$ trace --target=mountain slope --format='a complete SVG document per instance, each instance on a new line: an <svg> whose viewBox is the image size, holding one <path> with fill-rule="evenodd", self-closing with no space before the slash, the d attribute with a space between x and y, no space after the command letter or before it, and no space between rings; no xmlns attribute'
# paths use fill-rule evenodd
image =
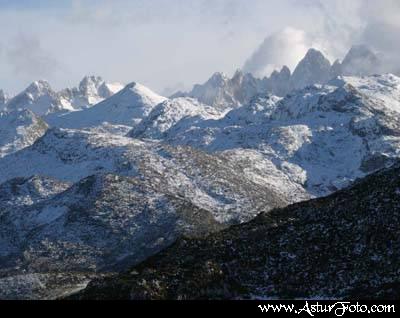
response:
<svg viewBox="0 0 400 318"><path fill-rule="evenodd" d="M48 127L46 123L39 117L29 110L19 110L21 111L4 112L0 112L0 158L29 146L35 142L40 137L44 135Z"/></svg>
<svg viewBox="0 0 400 318"><path fill-rule="evenodd" d="M386 166L399 156L400 128L399 124L400 108L400 79L391 74L359 78L347 77L337 79L324 86L313 86L286 96L282 99L268 95L258 95L248 105L232 110L219 120L204 120L193 123L188 127L185 121L179 122L167 132L163 141L175 145L188 145L213 153L221 153L244 166L247 173L270 176L278 171L294 184L304 187L309 193L316 196L325 195L344 187L356 179ZM255 167L266 167L258 171Z"/></svg>
<svg viewBox="0 0 400 318"><path fill-rule="evenodd" d="M138 83L131 83L114 95L93 107L76 112L65 114L46 117L50 125L63 128L84 128L98 126L106 122L111 124L133 126L137 124L142 119L147 116L153 107L165 100L165 98L160 96Z"/></svg>
<svg viewBox="0 0 400 318"><path fill-rule="evenodd" d="M232 227L203 239L183 239L164 251L126 272L110 278L95 280L82 292L74 297L80 299L188 299L253 298L263 299L280 298L309 298L352 299L369 298L398 299L400 292L399 270L400 260L400 202L399 197L400 177L400 165L396 164L393 168L372 175L358 182L352 187L336 193L328 197L301 203L261 215L251 222Z"/></svg>
<svg viewBox="0 0 400 318"><path fill-rule="evenodd" d="M218 119L223 116L223 113L209 106L199 103L197 100L189 98L177 98L170 100L168 100L154 107L147 117L146 117L134 128L130 134L131 137L136 138L142 138L159 139L166 134L168 130L178 122L185 119L189 121L188 125L193 121L212 119Z"/></svg>
<svg viewBox="0 0 400 318"><path fill-rule="evenodd" d="M183 199L155 189L139 179L100 174L83 179L64 192L33 204L6 207L1 211L0 238L0 278L9 278L18 275L21 282L23 274L28 280L31 275L64 273L70 275L84 273L105 273L125 268L142 260L168 246L179 236L183 234L191 236L203 235L223 228L209 212L200 209ZM16 293L15 287L6 284L7 280L0 280L0 298L6 298ZM16 296L21 298L32 297L29 293Z"/></svg>
<svg viewBox="0 0 400 318"><path fill-rule="evenodd" d="M3 212L7 207L26 206L34 204L50 198L66 190L70 185L70 183L57 181L59 180L46 177L34 176L27 178L18 178L12 179L0 185L0 208Z"/></svg>
<svg viewBox="0 0 400 318"><path fill-rule="evenodd" d="M271 176L264 179L260 176L244 174L242 166L223 156L207 154L189 147L174 147L151 141L145 142L113 134L88 131L50 129L47 133L30 147L0 159L0 183L18 177L29 177L33 175L42 175L69 182L76 182L88 176L99 173L114 173L119 175L134 176L147 180L155 187L186 199L193 204L214 214L217 220L228 223L242 221L252 218L260 207L272 208L309 197L304 190L291 184L283 178L278 184L271 182Z"/></svg>

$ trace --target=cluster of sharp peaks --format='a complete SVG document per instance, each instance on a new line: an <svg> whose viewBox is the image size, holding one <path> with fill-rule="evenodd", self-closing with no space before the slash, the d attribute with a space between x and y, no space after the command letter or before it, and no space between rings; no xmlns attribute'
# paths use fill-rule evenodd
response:
<svg viewBox="0 0 400 318"><path fill-rule="evenodd" d="M393 70L385 69L384 64L376 54L366 46L362 45L353 46L342 61L336 60L333 64L318 50L311 48L297 66L292 72L287 66L283 66L281 70L274 70L269 77L265 77L261 79L256 78L250 73L246 74L239 70L234 75L231 79L222 73L216 73L203 85L196 85L191 92L185 93L179 92L173 95L173 97L182 96L188 96L196 98L205 103L223 107L227 102L232 104L243 105L249 102L252 96L258 93L269 93L278 96L284 96L294 90L301 89L308 86L318 84L325 84L338 76L364 76L388 72L397 73Z"/></svg>
<svg viewBox="0 0 400 318"><path fill-rule="evenodd" d="M29 109L40 115L45 115L56 112L76 111L95 104L111 96L124 87L119 83L106 83L101 77L95 76L85 76L81 81L77 87L64 89L59 91L54 90L48 82L44 80L39 80L32 83L22 92L12 97L0 90L0 108L9 111L13 111L24 108Z"/></svg>

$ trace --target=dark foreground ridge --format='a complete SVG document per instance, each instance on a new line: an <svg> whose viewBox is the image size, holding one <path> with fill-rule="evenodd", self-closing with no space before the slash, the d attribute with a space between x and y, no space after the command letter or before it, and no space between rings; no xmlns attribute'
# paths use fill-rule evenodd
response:
<svg viewBox="0 0 400 318"><path fill-rule="evenodd" d="M366 177L351 187L324 198L309 201L261 214L251 222L235 226L202 239L181 239L173 245L123 274L92 281L87 288L71 298L78 299L180 299L285 298L388 298L399 299L400 292L400 163L391 168Z"/></svg>

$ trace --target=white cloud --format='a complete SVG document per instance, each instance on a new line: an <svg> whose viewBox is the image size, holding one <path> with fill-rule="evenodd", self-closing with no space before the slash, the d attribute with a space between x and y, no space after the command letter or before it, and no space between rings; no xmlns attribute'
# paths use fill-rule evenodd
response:
<svg viewBox="0 0 400 318"><path fill-rule="evenodd" d="M281 69L285 65L289 67L292 71L294 69L300 59L304 57L310 47L313 47L324 51L323 45L316 39L309 36L305 31L288 27L281 31L273 34L265 39L263 43L260 46L246 62L243 68L245 72L249 72L260 77L269 75L272 71Z"/></svg>
<svg viewBox="0 0 400 318"><path fill-rule="evenodd" d="M198 0L194 1L180 0L122 0L104 1L81 0L64 7L15 9L9 8L0 10L0 44L4 49L0 59L0 87L16 92L28 83L44 75L57 88L76 84L85 74L96 73L110 80L138 81L159 91L181 82L187 86L204 81L216 70L232 74L234 70L242 66L267 36L272 36L272 45L276 50L268 53L269 63L261 62L264 67L286 64L293 65L310 45L317 46L326 52L331 59L342 56L353 42L369 42L378 49L386 52L397 48L399 20L398 0L382 0L378 1L364 0L267 0ZM58 61L64 68L46 67L40 62L37 70L25 64L28 70L24 76L18 75L15 68L10 66L5 53L18 34L32 35L39 40L40 54L35 53L41 60ZM388 40L378 34L378 30L383 30ZM24 62L19 61L18 68L30 60L25 58ZM288 39L281 38L285 31ZM279 31L286 29L280 36Z"/></svg>

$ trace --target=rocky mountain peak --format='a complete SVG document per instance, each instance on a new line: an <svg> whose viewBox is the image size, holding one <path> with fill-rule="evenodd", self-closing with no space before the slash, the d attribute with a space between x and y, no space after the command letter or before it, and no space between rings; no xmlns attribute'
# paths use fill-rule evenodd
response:
<svg viewBox="0 0 400 318"><path fill-rule="evenodd" d="M382 63L379 58L371 49L364 45L357 45L352 47L344 59L342 65L342 75L355 76L362 76L369 75L380 72L382 67Z"/></svg>
<svg viewBox="0 0 400 318"><path fill-rule="evenodd" d="M35 81L28 86L25 91L27 93L28 93L32 94L36 96L43 95L47 93L55 94L53 93L55 93L51 87L51 86L48 81L44 80L37 80L39 81Z"/></svg>
<svg viewBox="0 0 400 318"><path fill-rule="evenodd" d="M218 87L223 86L229 79L224 73L220 72L215 72L207 82L206 84L209 84Z"/></svg>
<svg viewBox="0 0 400 318"><path fill-rule="evenodd" d="M310 85L317 84L323 84L330 79L330 75L331 65L328 59L319 51L315 49L310 49L307 53L305 57L300 62L293 73L291 80L291 87L295 89L299 89Z"/></svg>

